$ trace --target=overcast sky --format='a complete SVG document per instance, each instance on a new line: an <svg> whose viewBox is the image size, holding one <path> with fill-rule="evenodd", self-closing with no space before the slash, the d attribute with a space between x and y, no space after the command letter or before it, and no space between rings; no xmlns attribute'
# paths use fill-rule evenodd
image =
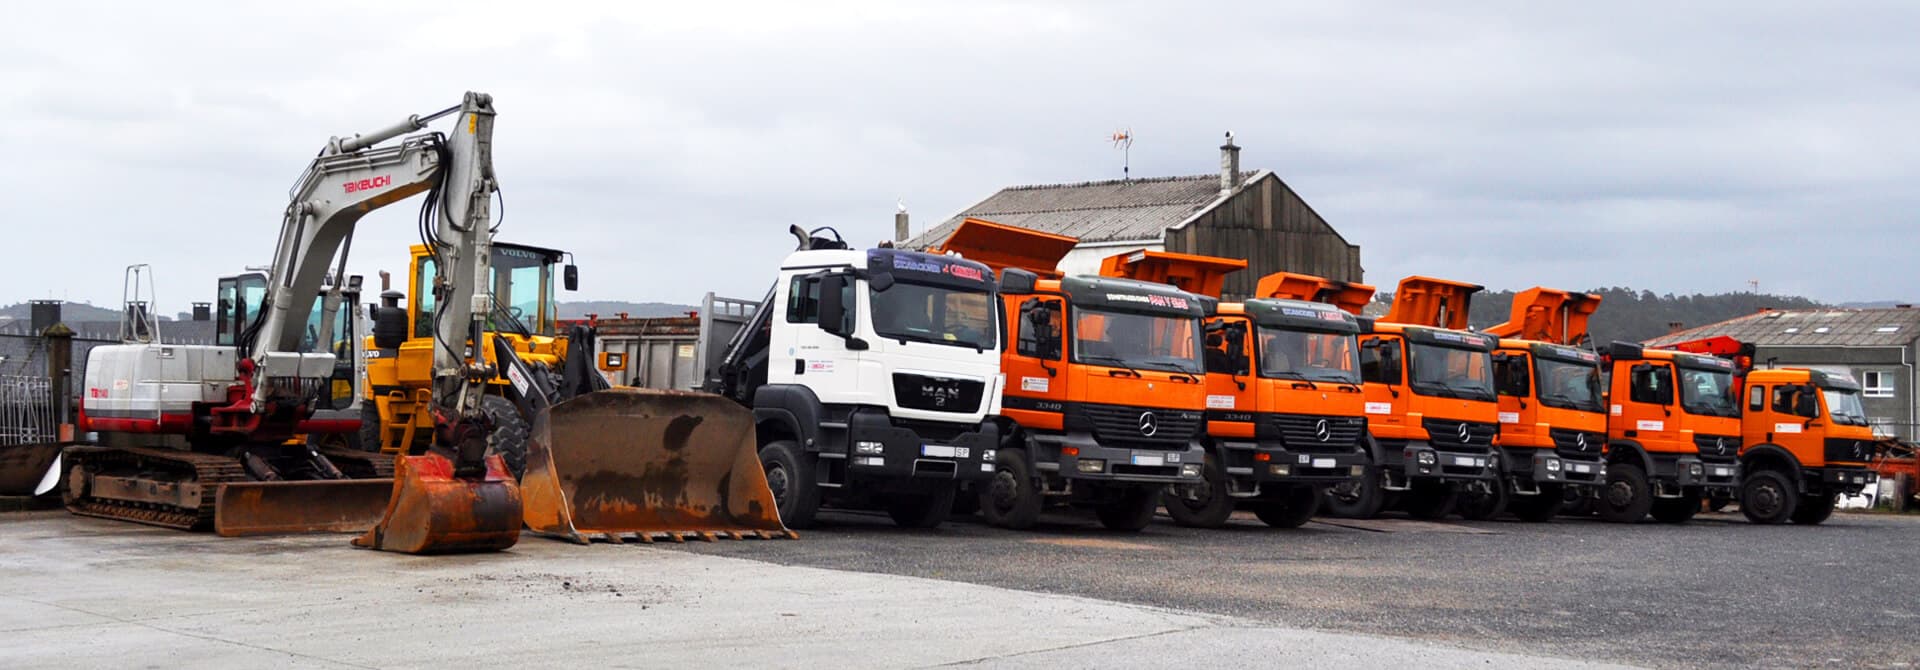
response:
<svg viewBox="0 0 1920 670"><path fill-rule="evenodd" d="M329 136L361 132L456 103L467 89L496 96L496 161L507 205L500 238L574 250L582 267L581 299L695 302L704 291L758 298L790 244L787 225L833 225L865 246L890 236L896 200L908 205L917 233L1007 185L1119 178L1121 156L1105 138L1130 126L1134 176L1215 173L1222 132L1235 132L1247 168L1273 169L1351 241L1361 245L1367 280L1385 287L1414 272L1478 282L1493 288L1626 286L1670 293L1746 290L1802 294L1826 301L1920 298L1919 231L1920 6L1913 3L1508 3L1461 10L1455 3L1169 3L725 3L13 3L0 30L0 219L8 262L0 265L0 303L48 296L117 306L123 265L153 263L166 312L212 297L215 278L269 258L290 183ZM353 244L355 272L403 271L417 203L407 202L364 218Z"/></svg>

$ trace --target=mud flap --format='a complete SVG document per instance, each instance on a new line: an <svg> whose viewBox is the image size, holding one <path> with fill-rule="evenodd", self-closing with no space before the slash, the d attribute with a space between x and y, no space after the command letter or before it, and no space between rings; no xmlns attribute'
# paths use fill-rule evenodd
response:
<svg viewBox="0 0 1920 670"><path fill-rule="evenodd" d="M349 479L335 480L225 483L216 490L214 528L217 534L225 537L312 532L361 532L373 527L380 521L394 488L393 479Z"/></svg>
<svg viewBox="0 0 1920 670"><path fill-rule="evenodd" d="M499 455L486 456L486 473L483 479L471 480L456 478L451 460L430 452L420 456L403 456L395 459L396 470L384 514L371 529L351 542L356 547L415 554L476 552L504 550L516 544L522 528L521 493Z"/></svg>
<svg viewBox="0 0 1920 670"><path fill-rule="evenodd" d="M617 387L576 396L535 416L523 484L526 526L537 533L582 544L599 538L618 542L630 535L638 541L731 538L798 538L782 524L758 457L752 414L723 396L692 392Z"/></svg>

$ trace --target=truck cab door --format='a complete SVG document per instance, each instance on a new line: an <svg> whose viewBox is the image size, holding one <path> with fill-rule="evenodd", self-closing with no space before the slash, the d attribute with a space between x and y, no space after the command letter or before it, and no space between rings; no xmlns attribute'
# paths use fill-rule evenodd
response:
<svg viewBox="0 0 1920 670"><path fill-rule="evenodd" d="M1627 392L1623 402L1619 394L1614 397L1616 412L1610 418L1618 437L1638 442L1650 451L1669 452L1693 452L1698 450L1689 440L1683 440L1681 429L1684 419L1678 406L1674 371L1671 365L1665 362L1648 361L1631 364L1626 377Z"/></svg>
<svg viewBox="0 0 1920 670"><path fill-rule="evenodd" d="M1250 339L1252 329L1249 322L1240 318L1216 318L1206 324L1205 348L1203 355L1206 374L1206 404L1210 435L1250 439L1254 437L1253 414L1263 408L1261 395L1262 383L1252 372Z"/></svg>
<svg viewBox="0 0 1920 670"><path fill-rule="evenodd" d="M1063 409L1069 386L1064 354L1064 301L1056 297L1023 295L1007 296L1009 349L1001 362L1007 385L1002 414L1024 426L1059 431L1063 426Z"/></svg>
<svg viewBox="0 0 1920 670"><path fill-rule="evenodd" d="M1549 437L1540 433L1544 431L1539 420L1541 409L1533 393L1535 385L1531 375L1532 369L1530 354L1504 350L1493 354L1494 378L1498 401L1501 444L1535 446L1552 444Z"/></svg>
<svg viewBox="0 0 1920 670"><path fill-rule="evenodd" d="M776 307L780 312L772 316L769 343L768 384L804 384L825 402L836 402L830 398L857 391L858 361L852 342L861 340L854 336L858 296L854 289L857 284L848 273L822 272L788 275ZM832 319L832 323L823 323L823 315Z"/></svg>
<svg viewBox="0 0 1920 670"><path fill-rule="evenodd" d="M1364 409L1370 431L1377 436L1406 440L1411 425L1409 421L1410 391L1406 385L1406 358L1403 340L1399 337L1376 335L1360 337L1361 374L1365 399Z"/></svg>

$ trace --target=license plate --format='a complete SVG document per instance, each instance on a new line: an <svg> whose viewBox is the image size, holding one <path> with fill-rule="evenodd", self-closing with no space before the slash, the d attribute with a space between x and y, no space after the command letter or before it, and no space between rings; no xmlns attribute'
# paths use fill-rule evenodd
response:
<svg viewBox="0 0 1920 670"><path fill-rule="evenodd" d="M1572 467L1572 471L1578 473L1590 473L1592 470L1592 466L1585 464L1574 464Z"/></svg>
<svg viewBox="0 0 1920 670"><path fill-rule="evenodd" d="M1464 456L1456 456L1452 459L1455 466L1470 467L1476 467L1480 465L1480 461L1476 458Z"/></svg>
<svg viewBox="0 0 1920 670"><path fill-rule="evenodd" d="M942 458L965 458L968 454L968 448L938 445L923 445L922 450L922 455L927 457Z"/></svg>
<svg viewBox="0 0 1920 670"><path fill-rule="evenodd" d="M1131 459L1132 465L1139 466L1163 466L1167 463L1164 456L1157 454L1134 454Z"/></svg>
<svg viewBox="0 0 1920 670"><path fill-rule="evenodd" d="M1317 458L1312 460L1312 467L1317 468L1332 468L1336 466L1335 459L1329 458Z"/></svg>
<svg viewBox="0 0 1920 670"><path fill-rule="evenodd" d="M1714 476L1720 477L1731 476L1731 469L1724 467L1714 467L1713 472Z"/></svg>

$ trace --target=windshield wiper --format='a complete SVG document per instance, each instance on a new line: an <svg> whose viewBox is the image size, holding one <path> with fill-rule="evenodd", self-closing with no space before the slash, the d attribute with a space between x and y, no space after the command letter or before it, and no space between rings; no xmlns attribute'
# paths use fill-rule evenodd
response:
<svg viewBox="0 0 1920 670"><path fill-rule="evenodd" d="M1309 378L1302 373L1288 371L1286 372L1270 372L1269 375L1276 378L1289 379L1297 380L1306 383L1311 390L1320 390L1315 381Z"/></svg>
<svg viewBox="0 0 1920 670"><path fill-rule="evenodd" d="M1124 368L1136 378L1144 378L1144 375L1130 365L1123 359L1117 357L1101 355L1088 355L1082 354L1081 360L1089 362L1097 362L1102 361L1109 362L1118 367Z"/></svg>

